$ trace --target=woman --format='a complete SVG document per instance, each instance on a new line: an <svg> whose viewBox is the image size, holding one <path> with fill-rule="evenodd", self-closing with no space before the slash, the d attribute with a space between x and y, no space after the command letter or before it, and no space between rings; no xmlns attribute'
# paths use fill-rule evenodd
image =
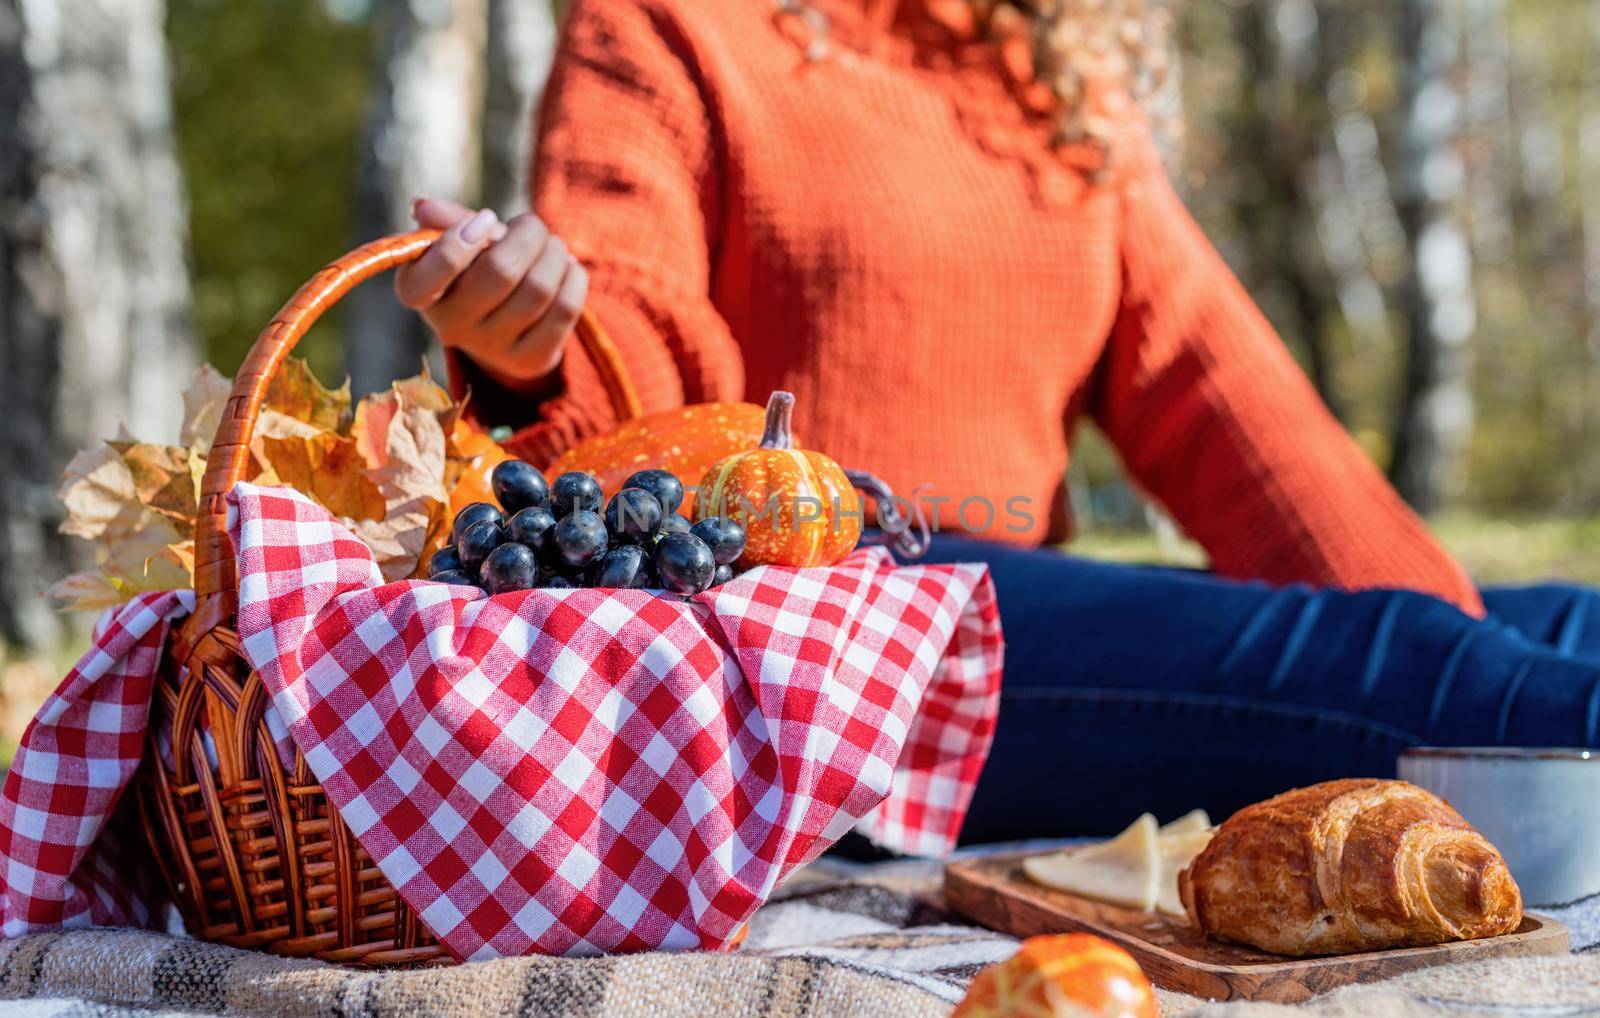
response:
<svg viewBox="0 0 1600 1018"><path fill-rule="evenodd" d="M1555 588L1480 594L1339 428L1168 185L1137 100L1158 85L1164 48L1159 17L1139 0L1038 0L1015 7L974 0L575 0L546 102L531 215L509 221L432 200L417 204L418 222L447 229L430 253L398 276L398 291L439 333L482 419L521 426L512 445L536 461L614 423L593 367L567 334L585 301L621 348L647 409L795 391L799 432L845 464L875 471L902 493L929 483L942 530L932 557L990 561L1009 643L998 737L963 837L979 840L1114 830L1145 808L1165 817L1199 804L1220 813L1288 787L1336 776L1392 773L1398 749L1414 743L1595 744L1600 715L1600 609L1590 593ZM1087 412L1106 431L1134 476L1208 551L1215 574L1098 565L1035 547L1065 534L1058 496L1072 422Z"/></svg>

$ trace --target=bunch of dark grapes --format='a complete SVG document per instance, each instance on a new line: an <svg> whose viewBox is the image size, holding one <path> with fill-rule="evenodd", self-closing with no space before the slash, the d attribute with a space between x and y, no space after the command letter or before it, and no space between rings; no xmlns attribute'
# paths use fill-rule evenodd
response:
<svg viewBox="0 0 1600 1018"><path fill-rule="evenodd" d="M667 470L649 469L632 474L609 502L602 503L602 490L596 478L583 472L566 472L548 483L539 470L521 460L508 460L495 467L490 481L498 506L483 501L467 506L455 518L449 542L429 560L430 580L475 586L493 594L535 588L599 587L661 589L683 595L698 593L733 578L733 564L744 551L747 535L737 520L715 516L692 524L678 513L685 491L679 479Z"/></svg>

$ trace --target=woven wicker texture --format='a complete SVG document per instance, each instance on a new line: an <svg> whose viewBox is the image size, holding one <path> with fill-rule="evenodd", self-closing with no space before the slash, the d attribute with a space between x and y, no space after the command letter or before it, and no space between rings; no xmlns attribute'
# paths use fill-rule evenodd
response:
<svg viewBox="0 0 1600 1018"><path fill-rule="evenodd" d="M239 650L233 553L225 528L225 494L246 475L252 434L274 372L314 323L358 283L422 256L439 231L418 231L380 239L354 250L321 270L289 300L260 334L237 374L212 446L202 484L196 535L196 610L172 635L158 681L138 805L159 866L190 933L197 938L284 955L377 966L442 961L445 953L364 852L331 806L301 755L285 771L264 720L270 696ZM618 420L640 416L639 400L611 340L586 310L574 333L599 371Z"/></svg>

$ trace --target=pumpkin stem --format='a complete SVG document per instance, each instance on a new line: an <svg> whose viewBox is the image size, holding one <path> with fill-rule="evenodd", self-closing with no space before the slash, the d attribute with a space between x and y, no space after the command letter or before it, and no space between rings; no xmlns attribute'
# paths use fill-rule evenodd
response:
<svg viewBox="0 0 1600 1018"><path fill-rule="evenodd" d="M792 437L792 414L795 398L791 392L777 390L770 395L766 410L765 430L760 444L760 448L786 450L794 448Z"/></svg>

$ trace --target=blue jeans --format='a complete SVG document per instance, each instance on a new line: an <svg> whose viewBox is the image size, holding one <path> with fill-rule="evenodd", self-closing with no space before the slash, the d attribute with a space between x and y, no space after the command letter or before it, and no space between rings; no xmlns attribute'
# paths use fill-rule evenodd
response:
<svg viewBox="0 0 1600 1018"><path fill-rule="evenodd" d="M1344 776L1393 776L1400 749L1418 744L1600 746L1600 594L1583 588L1544 586L1485 590L1489 618L1479 622L1436 598L1404 591L1340 592L1232 581L1198 571L1119 565L941 535L925 561L986 561L997 588L1007 647L998 730L961 838L966 843L1115 832L1145 809L1166 820L1199 805L1217 817L1288 788Z"/></svg>

